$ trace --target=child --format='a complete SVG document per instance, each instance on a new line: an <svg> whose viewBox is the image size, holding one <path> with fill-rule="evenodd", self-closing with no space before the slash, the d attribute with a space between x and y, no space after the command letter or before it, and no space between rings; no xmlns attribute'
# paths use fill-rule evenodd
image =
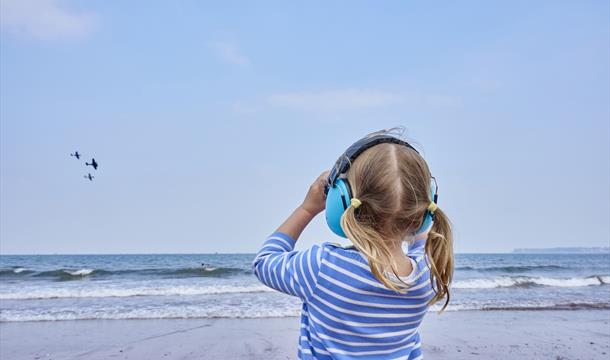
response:
<svg viewBox="0 0 610 360"><path fill-rule="evenodd" d="M370 135L352 145L339 159L330 173L325 172L312 184L303 202L266 241L253 262L254 273L260 281L273 289L299 297L303 300L298 353L299 359L419 359L423 358L418 328L431 304L445 298L442 310L449 303L449 287L453 272L452 236L449 220L436 204L437 190L425 161L413 147L385 130ZM311 220L326 208L327 225L336 233L349 239L354 246L347 247L326 243L301 251L293 250L298 237ZM409 246L406 256L401 245L406 242Z"/></svg>

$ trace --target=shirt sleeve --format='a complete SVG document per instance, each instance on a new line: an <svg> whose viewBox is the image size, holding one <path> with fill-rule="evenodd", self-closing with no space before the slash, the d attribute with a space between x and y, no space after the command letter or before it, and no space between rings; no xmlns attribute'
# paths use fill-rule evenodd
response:
<svg viewBox="0 0 610 360"><path fill-rule="evenodd" d="M304 251L295 251L294 248L296 241L284 233L276 232L267 238L262 248L255 257L253 264L253 271L255 275L262 283L271 288L290 295L297 296L304 300L311 296L316 286L320 265L323 247L316 245Z"/></svg>

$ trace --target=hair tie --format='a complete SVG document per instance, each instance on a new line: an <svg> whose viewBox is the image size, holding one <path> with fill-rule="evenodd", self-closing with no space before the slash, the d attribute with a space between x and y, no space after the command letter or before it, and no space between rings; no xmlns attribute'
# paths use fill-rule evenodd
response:
<svg viewBox="0 0 610 360"><path fill-rule="evenodd" d="M355 208L356 208L360 207L362 203L359 199L355 198L352 198L350 202L350 205Z"/></svg>
<svg viewBox="0 0 610 360"><path fill-rule="evenodd" d="M429 204L428 208L427 208L430 213L434 214L434 213L438 208L437 204L433 202L429 202L431 203Z"/></svg>

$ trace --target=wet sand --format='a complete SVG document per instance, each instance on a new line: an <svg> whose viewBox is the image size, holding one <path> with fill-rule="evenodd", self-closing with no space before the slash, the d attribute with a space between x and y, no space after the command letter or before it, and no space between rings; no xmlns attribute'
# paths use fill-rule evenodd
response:
<svg viewBox="0 0 610 360"><path fill-rule="evenodd" d="M262 319L186 319L132 320L92 320L45 322L0 323L0 359L14 360L31 359L292 359L296 357L297 334L299 326L297 318L266 318ZM565 311L465 311L428 314L421 328L425 359L437 359L606 359L610 359L610 310Z"/></svg>

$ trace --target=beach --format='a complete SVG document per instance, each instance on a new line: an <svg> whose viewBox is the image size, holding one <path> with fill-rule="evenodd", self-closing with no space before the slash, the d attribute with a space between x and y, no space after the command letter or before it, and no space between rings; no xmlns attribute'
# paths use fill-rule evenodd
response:
<svg viewBox="0 0 610 360"><path fill-rule="evenodd" d="M253 254L159 254L155 255L104 255L0 256L0 360L45 359L291 359L296 358L301 301L297 298L274 291L261 284L251 272ZM430 359L610 359L610 263L606 254L561 255L537 254L457 254L451 302L446 311L439 316L437 303L427 313L421 328L425 358Z"/></svg>
<svg viewBox="0 0 610 360"><path fill-rule="evenodd" d="M37 359L295 359L299 323L296 317L250 319L173 319L12 322L0 323L0 358L16 360ZM425 357L429 359L597 359L608 359L610 352L610 310L548 310L542 311L456 311L440 314L429 312L421 329Z"/></svg>

